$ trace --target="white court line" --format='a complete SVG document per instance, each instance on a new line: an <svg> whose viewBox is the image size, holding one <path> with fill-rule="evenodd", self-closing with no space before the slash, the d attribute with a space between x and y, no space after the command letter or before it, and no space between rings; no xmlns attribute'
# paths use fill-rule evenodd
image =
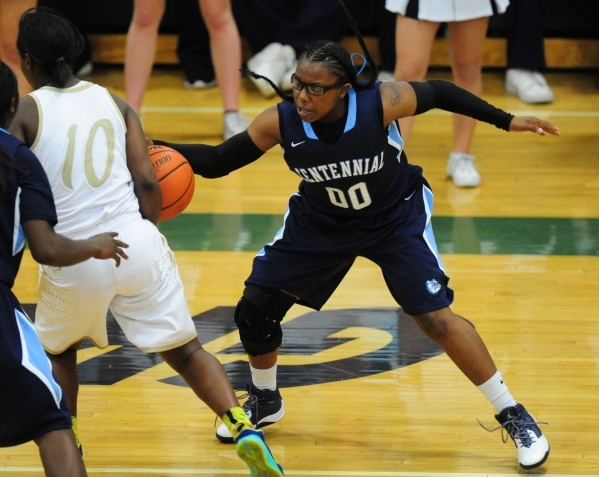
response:
<svg viewBox="0 0 599 477"><path fill-rule="evenodd" d="M478 473L467 473L463 472L457 473L422 472L390 472L356 471L303 471L285 470L285 475L290 476L324 476L371 477L514 477L522 474L517 471L510 474ZM231 469L177 469L167 468L163 469L157 468L93 468L87 467L87 473L124 474L163 474L209 475L213 474L230 475L247 475L247 470ZM560 477L597 477L599 474L554 474L527 472L525 476ZM43 468L39 467L0 467L0 473L5 472L43 472Z"/></svg>
<svg viewBox="0 0 599 477"><path fill-rule="evenodd" d="M222 114L223 109L220 107L203 107L199 106L195 107L175 106L143 106L141 112L144 113L170 113L193 114ZM537 110L510 110L509 112L515 116L560 117L592 117L590 118L599 117L599 111L559 111ZM243 107L240 111L247 114L258 114L264 111L268 107ZM433 110L424 114L433 115L447 115L452 113L440 110Z"/></svg>

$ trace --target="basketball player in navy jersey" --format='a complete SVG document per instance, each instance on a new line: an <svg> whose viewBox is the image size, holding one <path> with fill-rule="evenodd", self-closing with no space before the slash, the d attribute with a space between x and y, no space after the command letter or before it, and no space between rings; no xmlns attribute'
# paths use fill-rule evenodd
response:
<svg viewBox="0 0 599 477"><path fill-rule="evenodd" d="M65 396L52 373L51 366L32 324L11 290L24 252L26 239L33 257L38 262L58 267L72 265L91 258L114 259L118 267L122 258L128 258L123 249L126 244L114 238L118 233L104 233L85 240L74 241L56 233L53 228L57 221L52 192L43 168L32 152L20 141L6 131L16 111L19 96L16 77L7 65L0 62L0 376L3 383L0 387L0 447L14 446L33 440L38 445L46 476L85 476L86 472L81 455L77 449Z"/></svg>
<svg viewBox="0 0 599 477"><path fill-rule="evenodd" d="M391 294L407 314L411 315L426 335L441 346L458 367L477 386L495 407L499 423L506 428L516 444L520 466L528 470L539 466L548 458L549 444L531 415L512 397L479 334L470 323L450 310L453 294L432 232L433 195L420 167L407 163L397 119L438 108L476 118L508 131L529 131L540 135L560 133L554 125L533 117L516 117L445 81L376 83L376 67L353 20L349 18L372 70L369 82L358 81L351 55L338 43L321 41L305 46L292 79L293 95L287 96L269 81L284 101L260 114L246 130L218 146L177 144L153 141L176 149L188 158L196 174L209 178L221 177L256 160L275 145L281 145L288 167L302 179L297 193L291 196L283 228L254 258L253 267L234 315L241 341L249 356L252 381L248 386L250 398L243 407L257 427L269 425L284 417L283 402L276 384L276 362L282 339L281 320L295 302L319 311L334 291L359 255L379 264ZM216 436L223 442L233 442L224 425L219 426Z"/></svg>

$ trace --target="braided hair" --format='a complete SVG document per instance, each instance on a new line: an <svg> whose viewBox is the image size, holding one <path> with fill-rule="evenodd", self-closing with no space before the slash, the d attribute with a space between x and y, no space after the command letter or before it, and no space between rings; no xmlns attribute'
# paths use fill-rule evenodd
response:
<svg viewBox="0 0 599 477"><path fill-rule="evenodd" d="M18 82L12 70L4 63L0 61L0 127L4 128L8 128L7 120L10 110L11 105L15 99L18 104ZM7 170L11 168L21 169L15 158L9 155L7 151L0 144L0 195L2 195L7 185Z"/></svg>
<svg viewBox="0 0 599 477"><path fill-rule="evenodd" d="M21 16L17 41L17 48L21 58L26 54L40 67L42 72L54 83L58 85L64 85L72 74L73 61L84 49L84 38L72 23L60 14L48 8L31 8Z"/></svg>
<svg viewBox="0 0 599 477"><path fill-rule="evenodd" d="M365 81L358 80L358 73L352 59L352 55L339 43L326 40L320 40L304 46L299 56L298 60L305 59L312 62L317 62L325 64L330 70L344 82L350 83L353 88L358 91L369 88L376 82L377 76L377 68L374 60L354 20L351 16L344 3L340 0L338 0L345 15L352 29L358 40L370 69L370 76L369 80ZM263 79L268 82L282 99L288 101L294 101L293 94L286 94L270 79L262 75L257 74L248 69L244 68L242 72L256 79Z"/></svg>

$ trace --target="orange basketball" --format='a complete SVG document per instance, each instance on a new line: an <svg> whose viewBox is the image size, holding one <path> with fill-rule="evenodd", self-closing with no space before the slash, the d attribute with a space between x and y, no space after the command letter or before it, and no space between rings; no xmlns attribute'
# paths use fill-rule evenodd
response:
<svg viewBox="0 0 599 477"><path fill-rule="evenodd" d="M154 166L156 175L160 185L162 193L162 207L158 220L163 221L173 218L181 213L190 203L195 190L195 177L192 169L185 157L178 152L165 146L153 145L148 148L149 154Z"/></svg>

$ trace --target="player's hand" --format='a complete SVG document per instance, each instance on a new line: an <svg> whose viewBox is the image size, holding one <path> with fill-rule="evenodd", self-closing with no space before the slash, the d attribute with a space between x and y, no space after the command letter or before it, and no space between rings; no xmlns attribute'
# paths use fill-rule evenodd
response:
<svg viewBox="0 0 599 477"><path fill-rule="evenodd" d="M548 133L559 137L560 133L559 128L548 122L535 117L529 117L515 116L510 123L510 132L516 132L529 131L541 135Z"/></svg>
<svg viewBox="0 0 599 477"><path fill-rule="evenodd" d="M124 260L129 258L123 249L129 247L129 245L121 241L114 238L119 234L115 232L110 232L108 233L98 234L87 240L91 241L98 249L93 258L102 259L114 259L117 267L121 264L121 256Z"/></svg>

